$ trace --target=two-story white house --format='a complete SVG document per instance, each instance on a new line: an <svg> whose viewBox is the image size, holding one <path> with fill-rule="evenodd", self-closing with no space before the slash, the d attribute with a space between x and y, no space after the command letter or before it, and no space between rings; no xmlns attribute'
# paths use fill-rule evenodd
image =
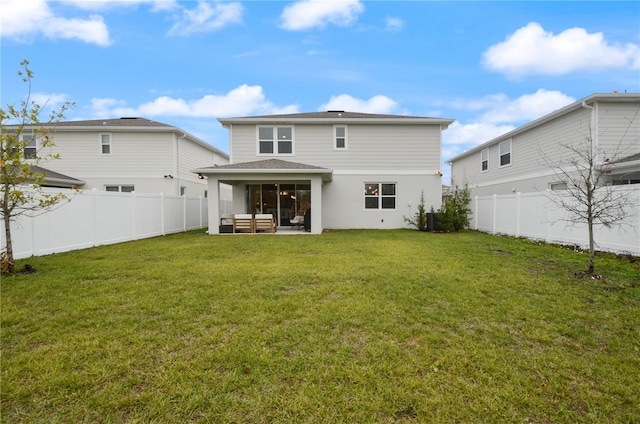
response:
<svg viewBox="0 0 640 424"><path fill-rule="evenodd" d="M467 151L447 161L451 166L452 181L459 186L468 185L473 196L510 194L514 192L542 192L546 190L563 190L568 182L559 173L556 165L570 162L563 160L563 155L572 155L569 145L578 151L584 148L594 148L596 164L612 164L610 178L611 184L640 184L640 93L612 93L607 94L593 94Z"/></svg>
<svg viewBox="0 0 640 424"><path fill-rule="evenodd" d="M407 227L403 217L413 216L422 191L424 195L426 207L440 208L441 204L441 133L454 120L438 118L358 113L341 111L319 112L218 119L229 130L231 163L227 165L200 167L192 172L208 177L209 189L209 234L219 233L219 187L221 183L231 185L233 192L233 209L235 213L271 213L279 226L290 226L292 219L310 211L310 231L317 234L326 229L364 228L383 229Z"/></svg>
<svg viewBox="0 0 640 424"><path fill-rule="evenodd" d="M39 165L47 171L47 180L52 184L72 184L84 190L93 189L110 191L156 193L207 197L207 182L189 171L196 167L228 164L229 157L226 153L177 127L144 118L121 118L58 122L54 125L52 134L55 145L52 152L60 155L60 159L47 161ZM25 157L34 156L39 149L38 142L32 135L32 127L26 126L20 136L32 139L25 149Z"/></svg>

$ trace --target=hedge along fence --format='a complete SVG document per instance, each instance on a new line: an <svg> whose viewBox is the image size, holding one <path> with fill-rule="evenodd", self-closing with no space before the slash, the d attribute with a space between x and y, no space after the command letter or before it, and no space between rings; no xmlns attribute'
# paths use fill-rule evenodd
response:
<svg viewBox="0 0 640 424"><path fill-rule="evenodd" d="M470 219L470 228L494 234L502 234L567 245L575 245L585 249L588 248L588 229L586 223L574 223L566 222L569 216L568 212L553 204L545 193L516 193L508 195L476 196L471 200L470 208L472 212ZM607 228L601 225L594 226L594 238L597 250L618 253L628 253L640 257L640 185L613 186L612 189L623 191L630 201L627 212L627 219L618 226ZM562 195L560 191L549 194Z"/></svg>
<svg viewBox="0 0 640 424"><path fill-rule="evenodd" d="M63 201L46 213L41 213L33 217L21 216L12 223L12 235L14 255L15 259L37 256L123 242L204 228L208 226L208 207L206 198L158 194L108 192L95 189L76 193L70 190L67 194L71 201ZM4 225L0 221L0 245L2 249L6 248ZM51 193L58 193L62 189L51 189Z"/></svg>

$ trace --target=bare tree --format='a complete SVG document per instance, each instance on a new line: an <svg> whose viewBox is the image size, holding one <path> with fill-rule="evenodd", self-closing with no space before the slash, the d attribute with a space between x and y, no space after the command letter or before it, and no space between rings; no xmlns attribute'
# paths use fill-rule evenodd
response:
<svg viewBox="0 0 640 424"><path fill-rule="evenodd" d="M45 179L45 173L37 166L45 161L59 158L59 154L54 154L51 149L55 146L52 139L53 125L64 118L64 112L74 104L66 101L58 110L53 110L49 113L47 121L41 122L40 117L46 104L40 105L31 100L31 88L34 75L28 66L29 62L25 60L19 63L24 70L17 72L27 86L27 97L17 105L9 105L5 108L0 108L0 210L5 228L6 250L2 255L3 271L11 273L15 271L11 227L11 222L16 220L21 215L30 215L49 210L53 205L68 197L63 193L45 193L41 186Z"/></svg>
<svg viewBox="0 0 640 424"><path fill-rule="evenodd" d="M595 268L595 251L594 228L598 224L608 228L623 225L628 213L635 201L625 192L620 190L613 186L612 175L616 164L627 153L626 144L620 142L613 152L600 152L593 139L591 125L589 125L589 130L582 140L572 144L561 144L563 152L558 156L562 159L552 159L548 156L543 154L544 160L553 170L557 178L566 184L566 189L552 192L546 196L552 203L568 212L567 222L574 224L586 224L588 229L589 254L588 265L588 273L593 275Z"/></svg>

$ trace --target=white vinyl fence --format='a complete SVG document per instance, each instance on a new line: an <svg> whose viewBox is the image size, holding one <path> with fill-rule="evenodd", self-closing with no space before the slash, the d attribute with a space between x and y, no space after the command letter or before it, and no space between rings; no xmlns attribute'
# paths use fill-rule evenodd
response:
<svg viewBox="0 0 640 424"><path fill-rule="evenodd" d="M12 224L12 235L14 254L16 259L86 248L205 228L208 216L207 199L199 197L191 197L157 194L108 192L95 189L77 193L71 192L67 195L72 201L63 201L51 210L33 217L22 216ZM4 225L0 221L0 248L6 248ZM58 193L61 189L52 189L51 193Z"/></svg>
<svg viewBox="0 0 640 424"><path fill-rule="evenodd" d="M470 219L470 228L495 234L502 234L567 245L574 245L588 249L588 231L586 223L575 224L568 221L568 213L552 203L546 195L541 193L516 193L511 195L477 196L470 203L471 214ZM594 229L594 238L597 250L619 253L629 253L640 257L640 185L612 187L613 189L623 191L632 204L627 211L627 219L618 226L607 228L598 224ZM560 191L552 194L559 195Z"/></svg>

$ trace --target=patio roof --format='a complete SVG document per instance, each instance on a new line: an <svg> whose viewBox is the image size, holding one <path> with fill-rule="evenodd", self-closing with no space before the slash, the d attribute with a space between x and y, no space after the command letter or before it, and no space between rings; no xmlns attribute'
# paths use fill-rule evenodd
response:
<svg viewBox="0 0 640 424"><path fill-rule="evenodd" d="M333 170L326 168L300 163L286 161L278 159L267 159L264 160L224 165L217 165L208 167L193 169L191 172L204 175L215 175L219 177L227 176L232 177L241 174L250 174L256 176L260 175L265 176L287 174L299 175L303 176L318 175L322 176L323 181L332 181Z"/></svg>

